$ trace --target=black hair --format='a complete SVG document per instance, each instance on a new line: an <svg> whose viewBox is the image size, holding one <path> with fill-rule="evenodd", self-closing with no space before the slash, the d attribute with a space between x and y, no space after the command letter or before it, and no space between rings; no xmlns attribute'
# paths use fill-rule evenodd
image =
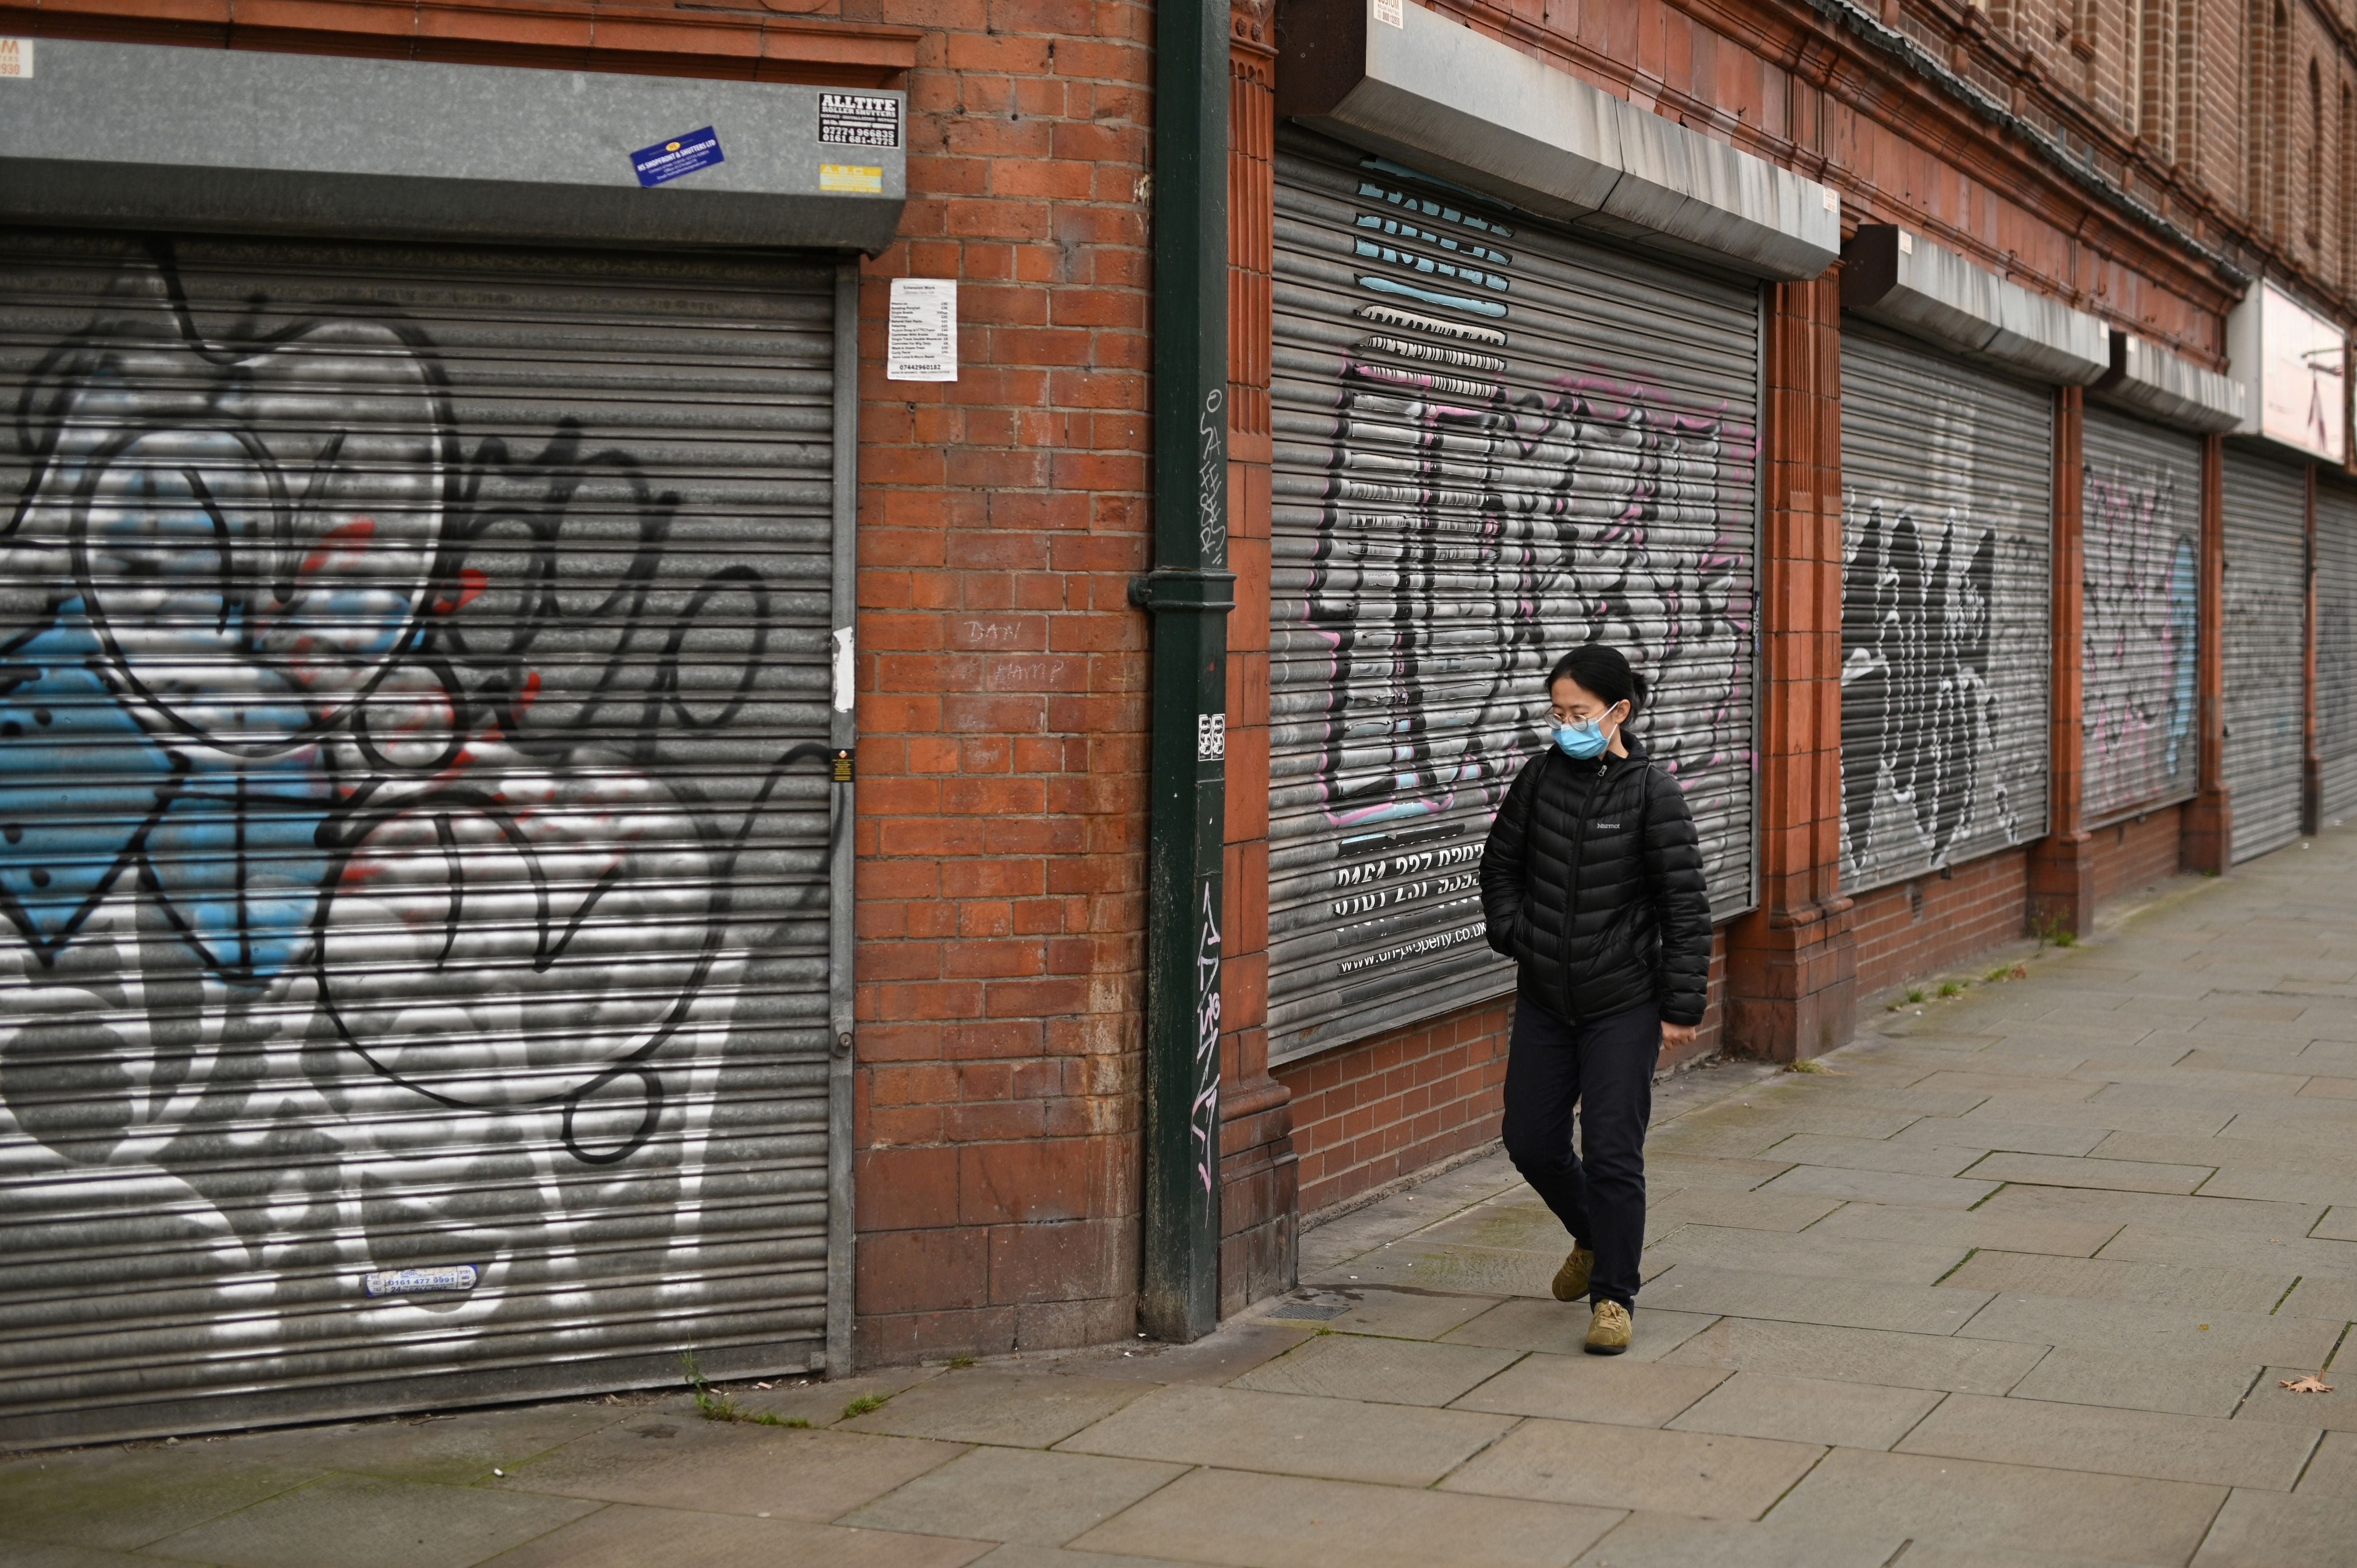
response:
<svg viewBox="0 0 2357 1568"><path fill-rule="evenodd" d="M1633 724L1647 703L1649 685L1644 675L1634 669L1617 648L1593 641L1570 650L1555 661L1545 681L1550 693L1555 682L1567 678L1605 703L1608 707L1623 701L1630 703L1630 716L1623 727Z"/></svg>

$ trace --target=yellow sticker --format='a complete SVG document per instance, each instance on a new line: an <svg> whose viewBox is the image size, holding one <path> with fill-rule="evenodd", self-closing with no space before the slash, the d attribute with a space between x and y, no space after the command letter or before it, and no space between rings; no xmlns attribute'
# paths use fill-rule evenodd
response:
<svg viewBox="0 0 2357 1568"><path fill-rule="evenodd" d="M823 192L881 195L883 169L879 166L834 164L822 164L820 172Z"/></svg>

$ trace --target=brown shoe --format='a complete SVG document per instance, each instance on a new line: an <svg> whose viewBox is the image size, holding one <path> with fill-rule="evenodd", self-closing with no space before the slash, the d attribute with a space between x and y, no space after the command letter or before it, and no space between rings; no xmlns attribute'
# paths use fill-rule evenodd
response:
<svg viewBox="0 0 2357 1568"><path fill-rule="evenodd" d="M1609 1300L1596 1304L1585 1347L1587 1353L1598 1355L1620 1355L1627 1350L1632 1339L1632 1323L1629 1309Z"/></svg>
<svg viewBox="0 0 2357 1568"><path fill-rule="evenodd" d="M1552 1293L1555 1300L1567 1303L1579 1300L1588 1294L1595 1256L1591 1250L1577 1246L1567 1256L1553 1281Z"/></svg>

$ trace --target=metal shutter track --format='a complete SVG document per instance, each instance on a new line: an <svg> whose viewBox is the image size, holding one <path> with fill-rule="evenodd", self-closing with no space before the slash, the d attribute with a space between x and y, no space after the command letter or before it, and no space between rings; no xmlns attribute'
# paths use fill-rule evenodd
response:
<svg viewBox="0 0 2357 1568"><path fill-rule="evenodd" d="M2049 758L2047 668L2050 644L2051 401L2047 392L2007 380L1890 333L1846 321L1842 346L1844 530L1843 820L1846 888L1862 892L2039 838L2046 832Z"/></svg>
<svg viewBox="0 0 2357 1568"><path fill-rule="evenodd" d="M2201 448L2190 437L2091 406L2083 422L2083 763L2082 808L2089 827L2191 797L2198 784L2197 681Z"/></svg>
<svg viewBox="0 0 2357 1568"><path fill-rule="evenodd" d="M2320 764L2319 820L2328 825L2357 814L2357 490L2319 478L2317 499L2317 673L2318 748Z"/></svg>
<svg viewBox="0 0 2357 1568"><path fill-rule="evenodd" d="M1715 909L1723 918L1751 901L1758 293L1579 244L1340 148L1288 134L1277 162L1272 668L1271 1055L1292 1057L1509 989L1512 968L1485 946L1476 881L1482 836L1513 772L1543 744L1544 671L1563 650L1597 638L1621 646L1658 685L1658 706L1640 731L1685 787L1706 847Z"/></svg>
<svg viewBox="0 0 2357 1568"><path fill-rule="evenodd" d="M2225 580L2225 779L2232 801L2232 861L2239 863L2296 840L2300 831L2304 764L2306 482L2302 468L2230 449L2223 475Z"/></svg>
<svg viewBox="0 0 2357 1568"><path fill-rule="evenodd" d="M827 1233L828 671L833 453L833 262L683 260L215 239L147 250L113 238L0 232L0 383L23 415L6 457L18 520L0 575L8 655L0 672L0 1441L204 1425L229 1403L252 1415L375 1409L597 1383L597 1363L754 1346L771 1365L808 1365L824 1342Z"/></svg>

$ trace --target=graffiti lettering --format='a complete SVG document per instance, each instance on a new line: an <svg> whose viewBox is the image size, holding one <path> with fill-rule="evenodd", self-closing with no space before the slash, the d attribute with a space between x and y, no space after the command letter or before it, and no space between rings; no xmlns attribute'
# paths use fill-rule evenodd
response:
<svg viewBox="0 0 2357 1568"><path fill-rule="evenodd" d="M2195 704L2198 568L2197 542L2173 475L2166 470L2089 464L2083 508L2083 808L2090 821L2164 798L2192 784Z"/></svg>
<svg viewBox="0 0 2357 1568"><path fill-rule="evenodd" d="M1196 1147L1199 1178L1206 1194L1213 1192L1218 1155L1218 1110L1221 1072L1220 1051L1222 961L1221 935L1217 923L1218 878L1202 878L1196 964L1196 1010L1198 1032L1195 1062L1196 1090L1190 1109L1190 1125Z"/></svg>

